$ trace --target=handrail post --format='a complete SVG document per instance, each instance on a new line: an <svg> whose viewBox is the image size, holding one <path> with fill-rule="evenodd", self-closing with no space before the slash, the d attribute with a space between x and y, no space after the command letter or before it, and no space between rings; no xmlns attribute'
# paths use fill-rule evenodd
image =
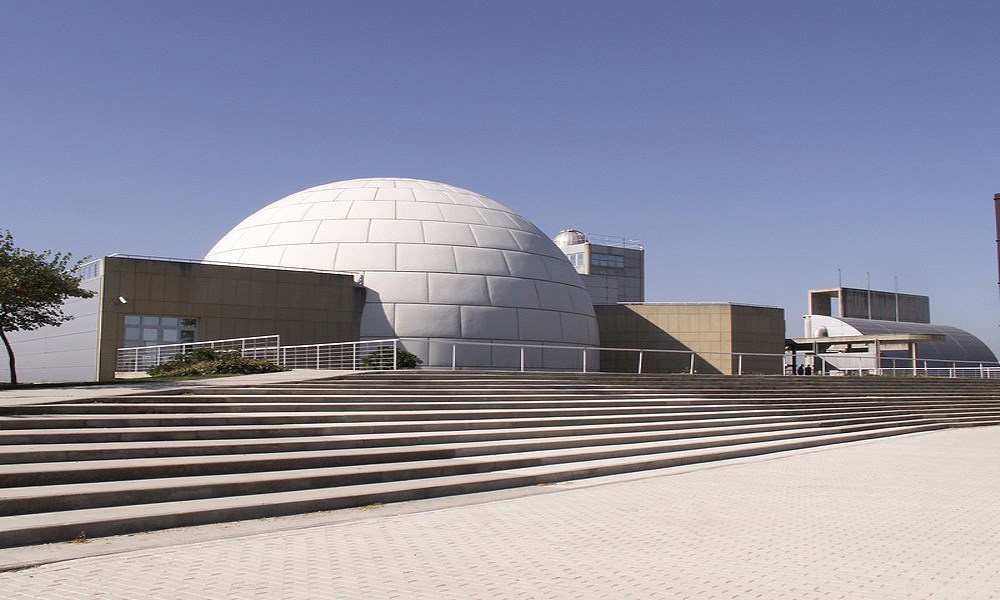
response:
<svg viewBox="0 0 1000 600"><path fill-rule="evenodd" d="M351 370L357 370L358 363L357 360L357 356L358 342L352 342L352 357Z"/></svg>
<svg viewBox="0 0 1000 600"><path fill-rule="evenodd" d="M451 370L454 371L456 370L457 360L457 344L452 344L451 361Z"/></svg>
<svg viewBox="0 0 1000 600"><path fill-rule="evenodd" d="M397 361L397 352L398 340L394 338L393 343L393 371L398 370Z"/></svg>
<svg viewBox="0 0 1000 600"><path fill-rule="evenodd" d="M692 351L690 354L690 359L689 374L693 375L695 371L695 353Z"/></svg>
<svg viewBox="0 0 1000 600"><path fill-rule="evenodd" d="M587 351L585 347L583 351L582 361L583 369L583 373L587 373Z"/></svg>
<svg viewBox="0 0 1000 600"><path fill-rule="evenodd" d="M643 351L641 350L640 349L638 357L638 361L637 374L641 374L642 372L643 360Z"/></svg>
<svg viewBox="0 0 1000 600"><path fill-rule="evenodd" d="M741 354L739 355L738 356L738 375L742 375L743 373L743 355Z"/></svg>
<svg viewBox="0 0 1000 600"><path fill-rule="evenodd" d="M519 350L520 358L520 371L523 372L525 371L525 355L524 348L522 345Z"/></svg>

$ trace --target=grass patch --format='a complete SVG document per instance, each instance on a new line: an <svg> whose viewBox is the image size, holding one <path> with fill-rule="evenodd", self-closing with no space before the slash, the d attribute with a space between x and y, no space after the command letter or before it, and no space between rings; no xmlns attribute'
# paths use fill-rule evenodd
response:
<svg viewBox="0 0 1000 600"><path fill-rule="evenodd" d="M76 543L80 544L85 543L89 543L90 541L86 535L85 531L81 531L77 536L70 541L70 543Z"/></svg>

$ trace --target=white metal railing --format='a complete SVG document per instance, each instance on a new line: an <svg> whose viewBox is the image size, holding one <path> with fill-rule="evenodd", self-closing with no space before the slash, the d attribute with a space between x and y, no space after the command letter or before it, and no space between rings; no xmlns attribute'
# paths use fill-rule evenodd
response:
<svg viewBox="0 0 1000 600"><path fill-rule="evenodd" d="M431 358L431 364L453 370L466 369L491 369L529 371L536 370L594 372L602 371L643 373L654 372L696 373L705 372L742 374L747 373L782 373L784 354L707 352L700 351L541 344L528 344L509 342L477 342L458 340L431 340L415 338L402 338L401 343L410 350Z"/></svg>
<svg viewBox="0 0 1000 600"><path fill-rule="evenodd" d="M279 335L262 336L142 347L122 348L117 351L116 372L144 372L175 357L200 348L206 348L226 352L237 352L248 358L268 360L286 368L296 369L349 370L374 370L397 369L398 340L392 339L285 346L281 346Z"/></svg>
<svg viewBox="0 0 1000 600"><path fill-rule="evenodd" d="M981 365L973 367L918 366L915 370L911 368L879 368L876 374L888 376L905 375L916 375L936 377L959 378L974 378L989 379L1000 378L1000 366Z"/></svg>
<svg viewBox="0 0 1000 600"><path fill-rule="evenodd" d="M798 365L809 364L818 375L870 375L893 376L918 376L961 378L1000 378L1000 363L917 358L881 356L878 365L873 354L828 353L824 354L798 353L796 356Z"/></svg>
<svg viewBox="0 0 1000 600"><path fill-rule="evenodd" d="M437 368L548 371L663 373L801 374L830 375L916 375L942 377L1000 378L1000 364L920 359L882 357L883 364L893 360L892 367L877 367L872 355L789 353L744 353L518 343L410 338L281 346L278 335L118 349L116 372L143 372L176 356L200 348L239 352L249 358L265 359L290 369L351 370L395 370L399 368L399 352L405 348L425 358L429 364Z"/></svg>
<svg viewBox="0 0 1000 600"><path fill-rule="evenodd" d="M884 361L894 360L899 366L891 368L875 368L873 358L868 356L869 365L864 363L865 356L852 357L846 354L770 353L726 352L538 344L522 344L511 342L477 342L457 340L431 340L403 337L400 342L412 351L431 358L431 364L453 370L465 369L540 370L589 372L593 371L645 373L705 373L811 375L916 375L946 377L1000 378L1000 363L968 363L919 358L915 368L911 359L883 357ZM842 364L845 359L859 361L852 369ZM839 364L836 368L829 362L835 360Z"/></svg>
<svg viewBox="0 0 1000 600"><path fill-rule="evenodd" d="M280 337L275 335L238 338L140 347L121 348L117 350L116 365L116 372L144 372L155 366L171 360L176 356L188 353L195 349L204 348L222 351L239 351L244 357L276 361L280 344Z"/></svg>
<svg viewBox="0 0 1000 600"><path fill-rule="evenodd" d="M287 346L280 347L276 361L281 366L293 369L357 370L395 370L398 365L398 339L384 339L379 340Z"/></svg>
<svg viewBox="0 0 1000 600"><path fill-rule="evenodd" d="M74 272L74 276L79 278L81 282L99 277L100 277L101 273L102 259L96 259L80 264Z"/></svg>

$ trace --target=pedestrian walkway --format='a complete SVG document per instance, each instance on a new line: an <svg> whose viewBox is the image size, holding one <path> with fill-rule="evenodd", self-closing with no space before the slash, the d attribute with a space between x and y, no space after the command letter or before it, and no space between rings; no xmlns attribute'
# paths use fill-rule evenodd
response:
<svg viewBox="0 0 1000 600"><path fill-rule="evenodd" d="M1000 426L925 433L748 460L543 487L524 497L486 502L476 495L453 498L436 510L389 515L395 507L349 512L353 521L64 561L0 575L0 597L10 599L117 598L700 598L831 599L950 598L972 600L1000 597Z"/></svg>

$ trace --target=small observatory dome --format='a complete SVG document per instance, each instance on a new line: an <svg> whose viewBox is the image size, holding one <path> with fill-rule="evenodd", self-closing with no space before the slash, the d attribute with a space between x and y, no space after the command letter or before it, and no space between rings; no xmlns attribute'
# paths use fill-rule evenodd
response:
<svg viewBox="0 0 1000 600"><path fill-rule="evenodd" d="M429 366L451 364L451 345L429 343L436 340L488 341L532 344L599 345L598 332L592 302L578 274L555 244L527 219L490 198L446 184L414 179L380 178L343 181L312 187L279 200L255 212L227 233L206 255L206 260L236 263L356 272L362 273L368 292L361 325L362 339L405 337L407 349L420 355ZM478 352L495 355L489 366L512 366L510 353L483 346Z"/></svg>
<svg viewBox="0 0 1000 600"><path fill-rule="evenodd" d="M573 229L566 229L559 232L554 238L554 242L558 247L563 248L574 245L587 243L589 241L586 235L581 231Z"/></svg>

